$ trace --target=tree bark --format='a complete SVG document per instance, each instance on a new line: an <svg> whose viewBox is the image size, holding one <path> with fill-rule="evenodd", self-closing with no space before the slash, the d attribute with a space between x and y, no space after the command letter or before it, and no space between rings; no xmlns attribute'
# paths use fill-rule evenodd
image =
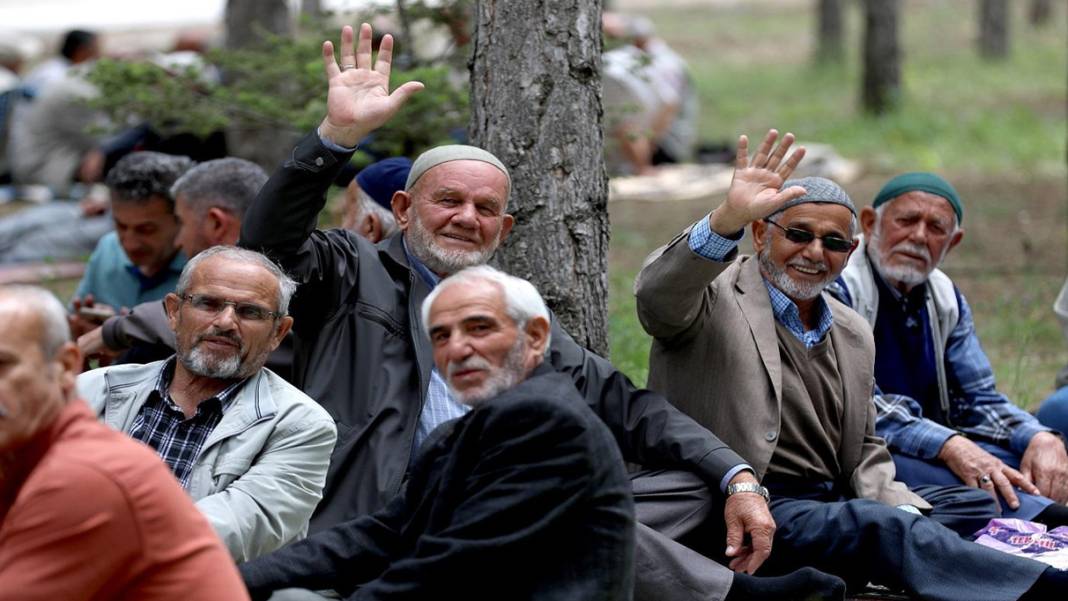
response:
<svg viewBox="0 0 1068 601"><path fill-rule="evenodd" d="M1031 0L1029 11L1029 21L1034 26L1045 26L1050 20L1052 12L1052 0Z"/></svg>
<svg viewBox="0 0 1068 601"><path fill-rule="evenodd" d="M531 281L539 290L563 327L583 346L607 356L607 254L609 238L607 207L607 180L603 152L600 57L602 47L601 0L479 0L477 9L471 76L471 141L497 155L511 171L512 185L510 208L516 219L516 226L496 256L496 262L508 272Z"/></svg>
<svg viewBox="0 0 1068 601"><path fill-rule="evenodd" d="M253 48L264 43L264 31L281 35L293 35L294 23L287 0L227 0L224 18L226 33L225 47L230 50ZM231 127L226 132L228 149L231 154L255 162L271 172L287 157L296 139L279 139L280 132L268 129L243 129ZM285 94L284 87L290 82L279 82L279 94ZM223 81L227 82L228 74L222 73Z"/></svg>
<svg viewBox="0 0 1068 601"><path fill-rule="evenodd" d="M862 89L862 105L867 112L878 114L889 112L897 105L900 95L901 50L898 35L898 25L900 4L899 0L865 0L864 67Z"/></svg>
<svg viewBox="0 0 1068 601"><path fill-rule="evenodd" d="M838 63L842 61L844 55L843 38L843 8L841 0L817 0L816 63Z"/></svg>
<svg viewBox="0 0 1068 601"><path fill-rule="evenodd" d="M978 44L980 56L989 60L998 60L1007 57L1009 52L1009 26L1010 20L1008 0L979 0L979 25Z"/></svg>

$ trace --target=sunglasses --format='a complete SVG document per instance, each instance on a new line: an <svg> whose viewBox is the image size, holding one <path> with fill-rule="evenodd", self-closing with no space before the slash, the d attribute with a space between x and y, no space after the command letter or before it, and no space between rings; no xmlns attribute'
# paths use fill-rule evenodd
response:
<svg viewBox="0 0 1068 601"><path fill-rule="evenodd" d="M234 307L236 316L243 321L263 321L268 319L282 317L281 313L272 311L264 307L251 303L235 302L206 295L196 294L191 295L187 294L181 296L182 301L187 302L193 309L206 314L217 315L230 306Z"/></svg>
<svg viewBox="0 0 1068 601"><path fill-rule="evenodd" d="M814 233L801 229L784 227L773 221L765 219L765 222L783 230L788 241L798 244L804 245L808 245L817 237ZM827 235L819 237L822 244L825 249L833 252L842 253L848 252L852 247L852 241L831 235Z"/></svg>

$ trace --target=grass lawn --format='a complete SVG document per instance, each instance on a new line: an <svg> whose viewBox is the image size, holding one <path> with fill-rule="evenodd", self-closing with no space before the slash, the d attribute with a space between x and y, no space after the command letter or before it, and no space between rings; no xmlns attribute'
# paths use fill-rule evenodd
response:
<svg viewBox="0 0 1068 601"><path fill-rule="evenodd" d="M861 13L856 3L847 3L847 59L841 66L815 67L810 64L814 25L812 3L751 0L747 2L661 3L640 12L654 21L658 33L688 60L700 91L702 139L733 142L741 132L759 138L768 127L794 132L802 142L831 143L841 154L864 164L863 177L845 186L859 206L868 203L887 178L906 170L935 170L951 180L964 197L966 237L943 266L969 299L982 343L995 367L1000 389L1025 408L1033 408L1051 391L1054 373L1068 361L1068 349L1050 307L1068 272L1068 187L1066 183L1066 88L1068 23L1062 3L1047 29L1035 30L1026 23L1023 2L1013 4L1012 55L1005 63L987 64L974 52L974 3L955 0L906 0L903 4L903 96L899 112L879 119L859 112ZM631 285L644 256L719 203L721 197L692 202L645 204L635 202L611 204L610 299L612 360L638 383L645 383L649 341L636 321Z"/></svg>

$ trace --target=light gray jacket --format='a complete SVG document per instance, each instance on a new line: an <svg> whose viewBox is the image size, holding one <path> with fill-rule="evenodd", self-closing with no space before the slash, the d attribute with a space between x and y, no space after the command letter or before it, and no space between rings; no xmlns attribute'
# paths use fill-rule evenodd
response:
<svg viewBox="0 0 1068 601"><path fill-rule="evenodd" d="M332 418L312 399L265 367L242 387L205 443L192 469L187 491L208 519L237 562L248 561L304 536L311 514L320 500L331 453L336 439L336 430ZM139 411L153 390L164 361L142 365L123 365L93 370L78 376L78 391L105 423L123 432L129 432Z"/></svg>

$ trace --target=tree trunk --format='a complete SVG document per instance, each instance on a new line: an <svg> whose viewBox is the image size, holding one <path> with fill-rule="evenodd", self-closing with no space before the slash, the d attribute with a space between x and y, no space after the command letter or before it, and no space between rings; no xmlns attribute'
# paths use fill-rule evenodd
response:
<svg viewBox="0 0 1068 601"><path fill-rule="evenodd" d="M1052 12L1052 0L1032 0L1030 4L1029 15L1029 21L1034 26L1045 26L1050 20Z"/></svg>
<svg viewBox="0 0 1068 601"><path fill-rule="evenodd" d="M817 0L817 18L816 63L840 63L844 55L843 44L843 8L841 0Z"/></svg>
<svg viewBox="0 0 1068 601"><path fill-rule="evenodd" d="M862 105L867 112L881 114L892 110L898 102L900 95L900 73L901 53L898 35L898 28L900 0L865 0L864 70L862 88Z"/></svg>
<svg viewBox="0 0 1068 601"><path fill-rule="evenodd" d="M224 18L226 33L225 47L231 50L251 48L264 43L264 31L281 35L292 35L294 23L286 0L227 0ZM271 172L289 155L296 139L279 139L279 132L271 129L242 129L231 127L226 132L228 149L231 154L255 162ZM288 82L279 82L279 94L285 94L284 87ZM223 82L227 82L228 76L223 72Z"/></svg>
<svg viewBox="0 0 1068 601"><path fill-rule="evenodd" d="M983 58L991 60L1003 59L1008 56L1009 46L1009 24L1010 20L1008 0L979 0L979 32L978 39L979 53Z"/></svg>
<svg viewBox="0 0 1068 601"><path fill-rule="evenodd" d="M607 206L607 179L603 154L600 55L602 47L601 0L479 0L477 11L471 77L471 141L497 155L511 171L512 183L510 207L517 220L514 230L497 254L496 262L509 273L532 281L562 324L578 343L602 355L607 355L607 256L609 237Z"/></svg>

